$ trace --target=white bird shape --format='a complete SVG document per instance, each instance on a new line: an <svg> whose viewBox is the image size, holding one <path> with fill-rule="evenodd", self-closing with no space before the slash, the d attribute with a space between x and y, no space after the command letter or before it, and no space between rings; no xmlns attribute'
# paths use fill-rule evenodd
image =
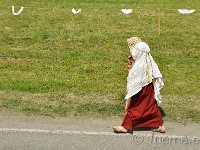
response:
<svg viewBox="0 0 200 150"><path fill-rule="evenodd" d="M77 14L81 12L81 9L77 10L76 11L73 7L72 12L73 14Z"/></svg>
<svg viewBox="0 0 200 150"><path fill-rule="evenodd" d="M121 9L121 12L125 14L129 14L133 12L133 10L131 9Z"/></svg>
<svg viewBox="0 0 200 150"><path fill-rule="evenodd" d="M190 14L196 11L197 10L193 10L183 9L178 9L179 13L184 14Z"/></svg>
<svg viewBox="0 0 200 150"><path fill-rule="evenodd" d="M24 7L21 7L19 11L16 13L15 14L14 7L13 5L12 7L12 11L14 15L18 15L23 11Z"/></svg>

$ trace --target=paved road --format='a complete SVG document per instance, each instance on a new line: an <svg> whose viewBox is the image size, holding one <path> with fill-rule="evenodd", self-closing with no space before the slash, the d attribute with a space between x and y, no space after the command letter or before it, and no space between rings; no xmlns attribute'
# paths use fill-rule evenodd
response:
<svg viewBox="0 0 200 150"><path fill-rule="evenodd" d="M166 134L152 133L151 131L135 131L131 134L116 134L112 132L112 126L117 125L121 123L121 118L117 119L115 118L107 120L99 119L89 119L83 118L79 119L67 118L60 118L54 119L46 117L28 117L20 115L14 116L2 115L0 118L0 150L59 150L101 150L142 150L146 149L153 150L157 149L162 150L169 150L173 149L180 150L200 150L200 124L189 124L185 125L178 123L173 123L167 122L165 126L166 126L167 132Z"/></svg>

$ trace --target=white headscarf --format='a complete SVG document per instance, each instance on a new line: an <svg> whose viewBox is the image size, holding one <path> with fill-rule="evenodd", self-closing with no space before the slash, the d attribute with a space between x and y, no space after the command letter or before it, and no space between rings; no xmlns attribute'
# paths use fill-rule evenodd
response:
<svg viewBox="0 0 200 150"><path fill-rule="evenodd" d="M161 100L160 90L164 85L163 81L162 76L157 65L153 59L150 53L150 49L148 45L144 42L138 41L131 50L131 54L135 61L134 65L133 66L130 70L127 79L127 94L125 98L126 99L127 99L138 93L142 88L143 87L149 84L155 79L154 88L155 98L159 103L163 102Z"/></svg>

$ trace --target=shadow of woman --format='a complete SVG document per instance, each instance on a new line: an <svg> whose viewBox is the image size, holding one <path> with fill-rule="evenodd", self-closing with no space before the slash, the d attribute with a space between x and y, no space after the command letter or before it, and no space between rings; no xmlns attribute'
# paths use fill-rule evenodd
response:
<svg viewBox="0 0 200 150"><path fill-rule="evenodd" d="M161 106L158 107L160 111L162 117L165 117L166 115L166 114Z"/></svg>

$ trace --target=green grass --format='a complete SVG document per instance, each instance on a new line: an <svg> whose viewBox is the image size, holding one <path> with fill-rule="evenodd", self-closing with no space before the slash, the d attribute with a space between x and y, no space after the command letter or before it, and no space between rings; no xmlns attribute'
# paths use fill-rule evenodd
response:
<svg viewBox="0 0 200 150"><path fill-rule="evenodd" d="M164 99L162 106L167 115L165 119L176 120L177 116L185 120L200 121L199 116L199 84L200 74L199 67L200 63L199 59L200 55L199 51L200 31L200 13L198 11L190 15L181 15L177 12L177 8L199 9L200 3L198 0L189 1L185 0L135 0L134 2L130 0L96 0L52 1L54 0L32 1L19 0L15 2L9 1L0 2L0 15L0 82L1 97L0 104L0 108L11 111L27 112L31 114L52 115L66 115L70 114L79 115L111 116L112 115L123 114L123 99L126 89L126 81L127 73L122 70L127 64L127 57L129 53L125 40L131 36L138 36L150 45L151 52L159 67L164 77L165 86L162 91ZM12 5L19 6L25 6L24 11L18 16L12 16L11 7L4 7ZM123 8L134 8L134 12L130 15L124 15L119 11ZM161 35L158 34L158 7L161 11ZM82 13L74 16L70 11L73 7L82 9ZM62 96L58 93L66 93L62 95L73 93L77 100L73 100L74 97L70 97L64 96L64 102ZM39 102L32 99L38 95L44 95L36 100ZM115 98L109 99L109 94L114 95ZM23 95L29 96L23 102ZM56 97L51 104L51 96ZM12 98L13 93L18 95ZM87 97L82 101L83 95ZM96 97L99 101L94 101Z"/></svg>
<svg viewBox="0 0 200 150"><path fill-rule="evenodd" d="M95 94L88 94L90 95L84 94L76 95L72 93L61 93L35 94L6 92L2 92L1 95L0 107L5 111L18 112L22 112L28 114L43 115L55 117L56 116L67 116L71 115L76 116L83 116L88 115L86 116L106 117L114 115L116 116L121 115L123 115L122 111L123 109L123 101L117 100L117 104L115 95L109 94L105 95Z"/></svg>

